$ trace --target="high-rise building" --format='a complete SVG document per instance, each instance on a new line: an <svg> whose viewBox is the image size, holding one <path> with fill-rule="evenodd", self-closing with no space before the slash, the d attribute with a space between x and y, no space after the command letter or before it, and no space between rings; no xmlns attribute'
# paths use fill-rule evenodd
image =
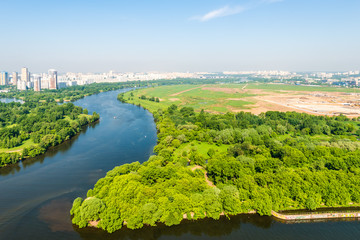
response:
<svg viewBox="0 0 360 240"><path fill-rule="evenodd" d="M41 76L39 75L34 75L34 91L41 91Z"/></svg>
<svg viewBox="0 0 360 240"><path fill-rule="evenodd" d="M49 89L49 76L46 74L42 74L41 81L41 89Z"/></svg>
<svg viewBox="0 0 360 240"><path fill-rule="evenodd" d="M17 85L18 75L18 73L17 72L13 72L12 75L12 83L13 85Z"/></svg>
<svg viewBox="0 0 360 240"><path fill-rule="evenodd" d="M48 71L49 77L49 89L57 89L57 71L53 69L51 69Z"/></svg>
<svg viewBox="0 0 360 240"><path fill-rule="evenodd" d="M26 82L30 82L30 74L28 70L28 68L25 68L25 67L21 69L21 81Z"/></svg>
<svg viewBox="0 0 360 240"><path fill-rule="evenodd" d="M27 83L21 80L18 80L17 85L17 89L20 90L27 90L26 84Z"/></svg>
<svg viewBox="0 0 360 240"><path fill-rule="evenodd" d="M3 72L0 73L0 85L8 85L8 73L3 71Z"/></svg>

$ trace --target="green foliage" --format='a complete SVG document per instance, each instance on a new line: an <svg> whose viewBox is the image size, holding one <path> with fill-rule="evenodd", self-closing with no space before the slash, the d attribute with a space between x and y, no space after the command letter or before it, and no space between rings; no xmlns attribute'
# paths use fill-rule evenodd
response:
<svg viewBox="0 0 360 240"><path fill-rule="evenodd" d="M114 232L117 230L121 229L123 225L123 219L121 218L121 214L119 210L115 208L107 208L100 214L101 222L99 223L99 227L100 227L104 230L110 233Z"/></svg>
<svg viewBox="0 0 360 240"><path fill-rule="evenodd" d="M185 217L189 219L201 219L207 217L219 220L221 215L245 213L254 210L261 215L271 215L271 211L290 209L308 209L313 210L321 206L345 206L351 203L360 204L360 144L353 135L357 132L358 126L341 117L324 117L292 112L268 112L259 116L242 112L235 114L214 115L204 112L196 113L189 107L179 108L175 105L171 105L166 109L154 112L158 133L158 143L154 150L157 154L141 165L137 162L116 167L103 178L98 181L88 195L100 201L96 210L74 202L73 221L81 227L87 226L89 220L100 220L99 226L110 233L126 224L128 228L135 229L148 225L155 226L159 221L168 226L179 224ZM92 211L87 216L84 211Z"/></svg>
<svg viewBox="0 0 360 240"><path fill-rule="evenodd" d="M83 199L79 197L75 199L73 203L72 208L70 211L71 216L72 215L79 211L79 209L83 201Z"/></svg>
<svg viewBox="0 0 360 240"><path fill-rule="evenodd" d="M26 103L0 103L0 122L2 126L0 129L0 147L2 152L12 152L17 151L21 152L23 158L36 156L45 153L48 148L59 144L67 140L76 135L81 130L80 127L99 119L99 115L95 113L91 116L87 115L87 110L77 106L72 103L57 104L51 93L45 93L37 94L30 92L24 97ZM8 158L0 162L0 167L18 162L11 158L11 162ZM15 92L10 92L8 95L18 96L24 93ZM85 87L82 93L89 91ZM34 144L28 146L29 141ZM40 100L42 98L46 98L46 101ZM63 96L59 92L59 96Z"/></svg>
<svg viewBox="0 0 360 240"><path fill-rule="evenodd" d="M6 166L11 164L15 164L16 163L22 159L21 155L18 153L0 153L0 167Z"/></svg>
<svg viewBox="0 0 360 240"><path fill-rule="evenodd" d="M98 220L100 216L100 214L104 211L105 207L104 203L99 199L95 197L93 197L85 199L80 208L80 212L81 218L87 221L96 220Z"/></svg>
<svg viewBox="0 0 360 240"><path fill-rule="evenodd" d="M305 204L306 208L310 210L316 210L317 206L316 202L315 201L312 197L308 197Z"/></svg>
<svg viewBox="0 0 360 240"><path fill-rule="evenodd" d="M81 198L78 198L74 200L72 208L70 212L75 217L71 220L74 224L78 224L81 229L81 227L85 227L87 226L89 221L95 221L99 219L103 214L105 210L105 205L102 200L99 199L95 197L86 198L83 202Z"/></svg>

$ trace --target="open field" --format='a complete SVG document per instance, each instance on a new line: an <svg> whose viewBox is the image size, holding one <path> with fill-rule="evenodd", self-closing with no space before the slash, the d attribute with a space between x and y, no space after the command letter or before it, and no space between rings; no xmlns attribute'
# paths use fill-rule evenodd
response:
<svg viewBox="0 0 360 240"><path fill-rule="evenodd" d="M203 110L214 113L238 112L243 111L250 112L257 114L268 111L292 111L303 112L318 115L335 115L342 114L351 117L355 117L360 116L360 89L329 87L307 86L301 86L278 84L220 84L216 85L196 85L164 86L137 90L132 92L133 96L129 93L125 94L124 98L131 103L138 104L155 111L159 108L165 108L173 104L175 104L181 107L185 106L192 107L197 111ZM159 98L159 103L138 98L141 96Z"/></svg>
<svg viewBox="0 0 360 240"><path fill-rule="evenodd" d="M24 140L23 144L17 147L11 148L0 148L0 153L6 153L17 152L21 153L24 148L29 147L33 145L38 145L36 144L30 139L29 139L25 141Z"/></svg>

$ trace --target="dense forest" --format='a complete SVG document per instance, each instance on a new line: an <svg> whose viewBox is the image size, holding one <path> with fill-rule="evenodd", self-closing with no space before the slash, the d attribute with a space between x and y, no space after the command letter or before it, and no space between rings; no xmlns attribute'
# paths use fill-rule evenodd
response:
<svg viewBox="0 0 360 240"><path fill-rule="evenodd" d="M360 144L358 140L359 132L359 119L349 119L344 116L330 117L309 115L304 113L288 112L267 112L257 116L250 113L244 113L216 115L204 112L196 113L189 107L178 108L175 104L166 109L153 112L158 132L158 143L154 150L155 154L142 164L136 162L119 166L108 172L106 176L98 181L94 187L88 191L86 199L79 198L75 199L71 211L72 221L80 227L96 226L110 232L121 229L125 225L131 229L140 228L144 225L155 225L160 222L168 226L179 224L184 218L197 220L206 217L217 219L222 215L232 215L254 211L261 215L271 215L271 210L302 209L306 208L311 210L326 206L353 206L360 203ZM120 94L118 100L125 101Z"/></svg>
<svg viewBox="0 0 360 240"><path fill-rule="evenodd" d="M81 127L99 119L99 115L95 112L91 115L87 115L87 110L77 106L72 103L67 103L60 105L54 102L40 102L36 103L32 102L18 103L13 102L8 104L0 103L0 147L3 151L0 155L0 167L15 163L24 158L29 157L33 157L44 153L49 147L57 145L69 139L81 130ZM12 149L20 146L25 146L19 150L7 151L5 149Z"/></svg>

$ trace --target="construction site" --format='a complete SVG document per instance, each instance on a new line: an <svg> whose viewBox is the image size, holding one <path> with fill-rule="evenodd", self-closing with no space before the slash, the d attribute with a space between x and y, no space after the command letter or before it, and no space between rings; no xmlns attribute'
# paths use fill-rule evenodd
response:
<svg viewBox="0 0 360 240"><path fill-rule="evenodd" d="M341 114L350 117L356 117L360 116L360 93L328 92L320 92L286 91L279 91L282 93L267 92L256 90L244 90L250 93L253 93L257 92L255 97L250 97L249 100L253 99L255 103L250 110L251 112L256 114L272 110L275 111L292 111L303 112L318 115L326 115L331 116Z"/></svg>

